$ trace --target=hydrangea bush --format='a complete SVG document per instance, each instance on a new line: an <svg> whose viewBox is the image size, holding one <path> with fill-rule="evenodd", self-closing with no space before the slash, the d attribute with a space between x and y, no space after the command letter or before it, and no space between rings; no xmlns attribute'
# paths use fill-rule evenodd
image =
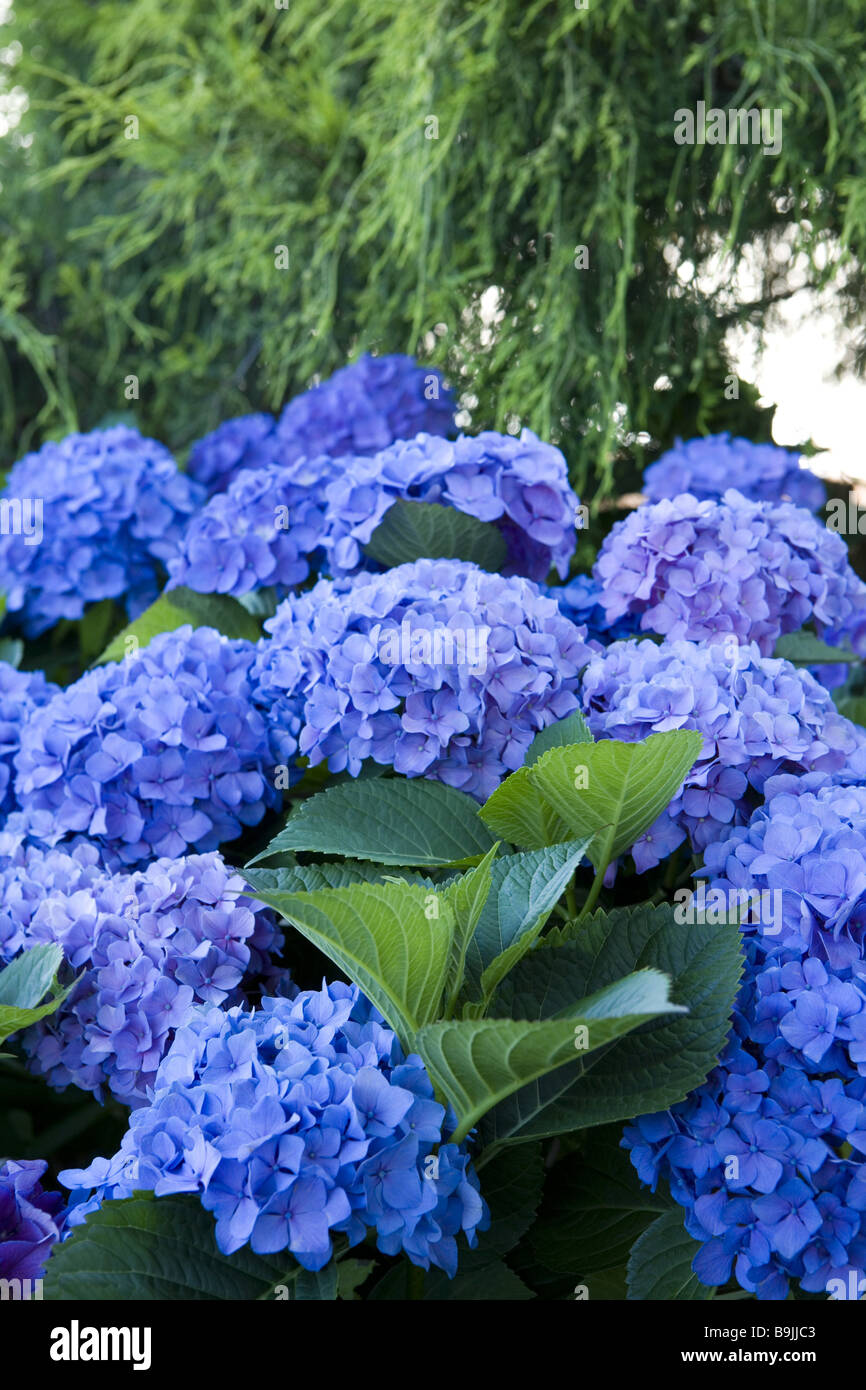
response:
<svg viewBox="0 0 866 1390"><path fill-rule="evenodd" d="M866 642L866 586L850 566L845 542L816 519L820 486L792 454L725 435L678 444L646 473L646 500L598 542L555 445L532 434L455 433L455 401L437 374L397 356L361 359L271 415L232 419L193 446L183 474L164 447L123 426L46 445L13 468L5 500L19 499L22 526L0 538L0 583L7 600L0 683L0 1278L44 1281L49 1296L165 1296L166 1251L184 1248L177 1297L569 1299L575 1296L683 1297L689 1280L746 1299L847 1298L866 1276L866 733L859 657ZM23 502L43 492L45 536L25 533ZM22 1130L23 1102L2 1100L33 1095L32 1131Z"/></svg>

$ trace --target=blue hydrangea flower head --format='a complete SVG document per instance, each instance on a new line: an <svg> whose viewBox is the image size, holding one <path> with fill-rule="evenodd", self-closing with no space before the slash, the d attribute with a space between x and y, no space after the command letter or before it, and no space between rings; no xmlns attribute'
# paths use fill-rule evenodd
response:
<svg viewBox="0 0 866 1390"><path fill-rule="evenodd" d="M658 863L686 838L699 853L748 818L769 779L781 771L842 770L856 749L866 746L866 734L838 712L828 692L808 673L783 660L762 656L756 644L740 644L731 636L726 643L636 640L619 641L593 656L584 672L582 698L592 735L630 742L676 728L698 729L705 738L700 754L672 802L630 851L640 873Z"/></svg>
<svg viewBox="0 0 866 1390"><path fill-rule="evenodd" d="M454 560L420 560L377 575L361 575L340 582L323 580L305 595L290 595L265 625L269 635L258 643L256 702L268 713L274 763L290 767L298 754L356 776L367 757L404 775L434 777L484 800L504 776L521 765L527 747L538 730L577 708L578 673L591 655L582 630L561 615L555 602L526 579L488 574L472 564Z"/></svg>
<svg viewBox="0 0 866 1390"><path fill-rule="evenodd" d="M563 578L575 548L578 499L569 486L565 459L560 451L524 429L519 438L490 431L450 440L423 433L401 440L369 457L347 457L325 490L327 509L324 543L331 575L340 576L356 571L364 559L362 548L397 498L451 506L499 528L509 545L504 574L521 574L541 582L554 565Z"/></svg>
<svg viewBox="0 0 866 1390"><path fill-rule="evenodd" d="M299 478L314 471L321 485L330 474L332 461L325 457L287 466L271 464L237 473L224 492L218 492L190 522L175 558L169 561L170 588L183 585L204 593L218 592L240 597L258 587L273 587L282 596L309 577L312 557L322 544L325 510L317 496L322 492Z"/></svg>
<svg viewBox="0 0 866 1390"><path fill-rule="evenodd" d="M588 640L603 647L615 641L627 639L638 632L638 617L633 614L614 620L609 620L601 601L602 585L590 575L578 574L565 585L546 586L545 591L557 602L561 612L575 624L585 626Z"/></svg>
<svg viewBox="0 0 866 1390"><path fill-rule="evenodd" d="M171 454L160 444L127 427L118 426L50 442L14 464L2 492L14 524L18 507L22 523L0 537L0 591L6 592L7 608L28 638L37 637L62 619L78 620L88 605L110 597L122 602L133 619L159 595L167 562L175 554L187 520L204 499L203 490L179 471Z"/></svg>
<svg viewBox="0 0 866 1390"><path fill-rule="evenodd" d="M227 639L212 629L186 627L156 636L146 648L90 671L34 712L21 730L21 746L15 757L16 792L30 837L51 846L75 833L85 833L127 865L145 864L156 856L179 856L191 849L206 851L240 835L243 827L256 824L280 799L272 778L267 728L262 714L253 706L251 675L257 649L248 641Z"/></svg>
<svg viewBox="0 0 866 1390"><path fill-rule="evenodd" d="M33 1281L43 1277L45 1263L62 1231L64 1199L60 1192L45 1192L40 1181L47 1169L47 1162L40 1160L8 1160L0 1163L0 1278Z"/></svg>
<svg viewBox="0 0 866 1390"><path fill-rule="evenodd" d="M364 354L355 362L335 372L330 378L292 399L284 408L277 423L278 460L284 464L324 454L334 457L374 454L398 440L411 438L421 432L442 436L452 431L456 402L436 369L420 366L413 358L399 354L376 356Z"/></svg>
<svg viewBox="0 0 866 1390"><path fill-rule="evenodd" d="M58 691L58 687L47 681L41 672L23 672L0 660L0 817L4 818L16 808L13 760L20 746L21 728L32 712L41 707Z"/></svg>
<svg viewBox="0 0 866 1390"><path fill-rule="evenodd" d="M0 868L0 962L43 943L57 943L64 951L64 975L77 982L58 1010L19 1035L32 1068L58 1090L72 1084L102 1097L106 1090L129 1106L144 1104L169 1041L198 1004L226 1004L241 998L240 985L276 977L270 958L283 944L272 913L248 895L242 878L215 853L157 860L140 872L111 874L102 867L96 846L81 842L68 851L22 847Z"/></svg>
<svg viewBox="0 0 866 1390"><path fill-rule="evenodd" d="M187 463L187 474L207 489L208 496L225 491L235 476L242 471L268 466L276 461L276 417L266 413L254 413L227 420L210 433L194 443L190 451Z"/></svg>
<svg viewBox="0 0 866 1390"><path fill-rule="evenodd" d="M73 1193L70 1225L79 1224L98 1203L144 1189L156 1194L197 1193L216 1221L216 1241L226 1255L247 1245L260 1255L288 1250L305 1269L319 1270L332 1258L334 1234L345 1233L353 1246L373 1231L384 1254L406 1252L413 1263L456 1273L460 1232L472 1248L490 1220L466 1149L447 1142L447 1118L418 1055L404 1056L396 1036L354 986L336 983L289 998L264 997L261 1010L201 1008L178 1032L158 1071L150 1104L134 1112L117 1155L59 1175Z"/></svg>
<svg viewBox="0 0 866 1390"><path fill-rule="evenodd" d="M805 1291L847 1299L854 1269L856 1290L866 1268L866 855L866 749L859 748L842 770L776 775L765 784L766 800L748 820L706 848L702 872L722 909L738 900L747 907L741 914L745 968L727 1047L706 1083L665 1114L642 1117L626 1129L623 1141L642 1180L653 1185L662 1178L684 1210L686 1228L701 1245L692 1267L704 1284L717 1287L732 1278L760 1299L784 1299L793 1280Z"/></svg>
<svg viewBox="0 0 866 1390"><path fill-rule="evenodd" d="M649 502L654 502L688 493L700 499L721 498L728 489L735 489L750 500L774 502L787 501L816 513L824 504L826 495L824 485L817 476L801 464L799 454L767 443L759 444L725 433L695 438L684 443L680 439L644 472L643 491Z"/></svg>
<svg viewBox="0 0 866 1390"><path fill-rule="evenodd" d="M719 500L700 500L688 494L642 506L614 526L602 545L593 572L602 589L601 600L609 622L633 615L639 617L641 629L676 639L717 641L732 633L742 642L755 641L765 655L771 655L778 637L812 623L826 642L857 641L866 644L866 585L851 569L844 540L807 511L790 503L753 502L731 489Z"/></svg>

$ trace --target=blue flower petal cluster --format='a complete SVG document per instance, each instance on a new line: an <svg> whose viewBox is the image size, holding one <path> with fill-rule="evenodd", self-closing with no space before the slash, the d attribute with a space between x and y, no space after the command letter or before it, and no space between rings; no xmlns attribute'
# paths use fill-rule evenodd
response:
<svg viewBox="0 0 866 1390"><path fill-rule="evenodd" d="M106 1089L129 1106L143 1105L174 1031L186 1023L195 1004L235 1002L241 983L274 976L271 957L283 944L272 913L249 895L242 878L215 853L178 859L158 859L141 872L110 874L102 868L96 846L80 843L69 851L21 847L0 870L0 960L9 962L20 951L52 942L63 947L65 976L77 982L57 1012L26 1029L19 1037L33 1069L60 1090L71 1084L102 1097Z"/></svg>
<svg viewBox="0 0 866 1390"><path fill-rule="evenodd" d="M43 1277L45 1263L54 1244L61 1235L64 1201L61 1193L44 1191L40 1181L48 1166L43 1160L0 1161L0 1278L34 1281Z"/></svg>
<svg viewBox="0 0 866 1390"><path fill-rule="evenodd" d="M180 473L170 453L160 444L127 427L119 426L50 442L14 464L2 493L12 519L9 534L0 535L0 590L6 593L7 607L27 637L37 637L62 619L79 620L88 604L108 598L122 600L130 617L135 617L159 595L167 562L175 553L188 518L204 500L204 492L191 479Z"/></svg>
<svg viewBox="0 0 866 1390"><path fill-rule="evenodd" d="M404 775L434 777L484 800L508 773L520 766L535 732L577 708L578 672L591 655L582 631L559 613L556 603L527 579L487 574L471 563L454 560L420 560L377 575L362 575L338 582L322 580L306 594L289 596L265 626L270 636L259 643L256 701L267 710L275 762L289 768L297 754L355 776L367 757Z"/></svg>
<svg viewBox="0 0 866 1390"><path fill-rule="evenodd" d="M420 432L445 435L453 430L456 402L436 369L421 366L410 356L396 354L379 357L365 354L320 384L290 400L278 418L262 412L229 420L192 446L187 467L190 475L208 488L209 494L224 491L240 471L276 464L285 467L320 455L337 456L374 454L399 439L409 438Z"/></svg>
<svg viewBox="0 0 866 1390"><path fill-rule="evenodd" d="M648 501L654 502L688 493L700 499L719 498L731 487L753 501L788 501L816 513L824 506L826 495L823 483L810 469L801 466L798 454L768 443L759 444L726 432L683 442L679 437L673 446L644 471L643 491Z"/></svg>
<svg viewBox="0 0 866 1390"><path fill-rule="evenodd" d="M17 795L31 838L53 845L79 831L93 838L128 866L148 862L155 856L179 856L191 848L204 852L240 835L244 826L255 825L280 798L271 778L267 728L262 714L253 707L251 674L257 650L249 641L227 639L211 629L186 626L154 638L148 647L89 672L34 712L21 730L21 747L15 758Z"/></svg>
<svg viewBox="0 0 866 1390"><path fill-rule="evenodd" d="M207 490L209 496L225 491L231 482L240 472L269 466L275 462L277 455L275 445L276 417L267 413L254 413L230 419L219 425L216 429L193 444L187 462L187 473Z"/></svg>
<svg viewBox="0 0 866 1390"><path fill-rule="evenodd" d="M747 818L769 779L781 771L832 770L843 768L856 748L866 746L866 733L839 714L828 692L808 673L783 660L763 657L755 644L741 645L733 637L724 643L699 644L685 641L622 640L593 656L584 673L582 696L587 720L594 737L640 742L653 733L679 728L700 730L705 742L679 793L630 851L639 873L657 864L687 837L693 849L701 851Z"/></svg>
<svg viewBox="0 0 866 1390"><path fill-rule="evenodd" d="M561 612L575 624L585 626L588 640L603 647L615 641L627 639L637 633L639 619L634 613L615 620L609 620L602 604L602 585L590 575L577 574L566 585L550 586L540 586L557 602Z"/></svg>
<svg viewBox="0 0 866 1390"><path fill-rule="evenodd" d="M670 1111L643 1117L625 1131L624 1143L642 1180L654 1185L661 1174L685 1212L685 1227L703 1245L692 1266L705 1285L725 1284L733 1275L742 1287L764 1299L785 1299L792 1278L806 1291L845 1298L863 1291L866 1274L866 750L859 750L843 774L780 775L767 782L767 799L750 820L705 851L705 872L725 903L750 901L743 928L746 968L727 1048L706 1083Z"/></svg>
<svg viewBox="0 0 866 1390"><path fill-rule="evenodd" d="M300 479L313 471L319 483L327 477L333 462L325 457L286 466L271 464L236 474L225 492L217 493L190 522L175 558L169 561L169 589L182 585L204 593L218 592L240 597L258 587L274 587L281 597L293 586L302 584L310 574L310 558L321 546L324 531L325 509L316 499L318 490Z"/></svg>
<svg viewBox="0 0 866 1390"><path fill-rule="evenodd" d="M566 462L561 452L525 429L519 437L488 431L451 441L423 433L401 440L371 457L348 457L326 488L327 526L324 542L329 570L336 577L355 571L363 560L362 548L397 498L451 506L482 521L497 524L509 546L503 574L522 574L540 582L554 565L563 578L575 548L578 499L569 486Z"/></svg>
<svg viewBox="0 0 866 1390"><path fill-rule="evenodd" d="M33 712L47 703L59 688L46 680L42 672L21 672L6 662L0 661L0 818L5 818L16 806L13 781L14 777L13 759L20 748L21 728Z"/></svg>
<svg viewBox="0 0 866 1390"><path fill-rule="evenodd" d="M157 1194L197 1193L216 1219L216 1240L225 1255L248 1245L259 1255L289 1250L305 1269L319 1270L332 1258L334 1233L345 1233L352 1246L375 1230L378 1248L388 1255L405 1251L413 1263L456 1273L460 1231L471 1248L490 1219L466 1150L442 1140L447 1118L418 1055L404 1056L396 1036L354 986L335 983L288 998L263 998L260 1011L200 1009L178 1033L158 1071L151 1104L134 1112L118 1153L111 1160L97 1159L86 1170L66 1170L59 1178L74 1191L70 1225L77 1225L98 1203L143 1189Z"/></svg>
<svg viewBox="0 0 866 1390"><path fill-rule="evenodd" d="M639 615L641 628L675 639L714 640L731 632L744 642L755 641L765 655L771 655L778 636L814 622L817 634L829 642L843 634L858 637L866 650L866 584L851 570L844 541L808 512L789 503L754 502L729 489L721 501L699 500L687 493L640 508L615 525L603 544L592 573L602 586L602 603L610 622L628 615Z"/></svg>

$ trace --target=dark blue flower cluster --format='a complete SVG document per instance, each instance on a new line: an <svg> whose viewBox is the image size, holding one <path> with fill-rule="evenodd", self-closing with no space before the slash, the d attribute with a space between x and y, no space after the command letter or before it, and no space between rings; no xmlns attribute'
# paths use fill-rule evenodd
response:
<svg viewBox="0 0 866 1390"><path fill-rule="evenodd" d="M731 487L753 501L787 501L816 512L824 505L826 494L822 481L807 468L801 466L799 455L771 444L757 444L726 432L716 435L695 438L685 443L678 437L673 446L644 471L643 493L651 503L689 493L700 499L719 498Z"/></svg>
<svg viewBox="0 0 866 1390"><path fill-rule="evenodd" d="M62 619L79 620L88 604L108 598L122 600L130 617L135 617L158 596L167 562L174 556L188 518L203 502L203 490L179 471L170 453L160 444L125 426L66 436L60 443L50 442L13 465L2 494L11 516L10 530L0 536L0 590L6 594L7 609L28 637L37 637Z"/></svg>
<svg viewBox="0 0 866 1390"><path fill-rule="evenodd" d="M519 767L535 732L577 708L578 673L590 656L583 632L560 614L555 602L526 579L488 574L471 563L452 560L420 560L386 572L337 582L322 580L306 594L288 597L265 627L271 636L259 642L256 701L268 712L274 762L289 768L299 753L315 765L327 759L331 772L348 770L354 777L367 757L406 776L430 776L485 799L507 773Z"/></svg>
<svg viewBox="0 0 866 1390"><path fill-rule="evenodd" d="M64 1199L61 1193L44 1191L39 1180L49 1166L42 1160L0 1161L0 1278L7 1280L35 1281L43 1276L45 1262L61 1233ZM29 1296L36 1296L31 1286Z"/></svg>
<svg viewBox="0 0 866 1390"><path fill-rule="evenodd" d="M325 525L325 509L319 500L322 486L335 464L325 456L310 460L302 459L289 465L268 464L256 470L245 470L235 475L225 492L217 493L190 522L175 558L169 561L170 588L183 585L204 593L218 592L240 597L258 587L274 587L281 596L310 575L310 557L321 547Z"/></svg>
<svg viewBox="0 0 866 1390"><path fill-rule="evenodd" d="M47 682L42 672L20 672L8 663L0 661L0 817L6 817L16 806L13 784L14 771L13 762L20 746L22 726L34 711L47 703L52 696L57 693L59 687Z"/></svg>
<svg viewBox="0 0 866 1390"><path fill-rule="evenodd" d="M578 574L565 585L542 587L557 602L561 612L575 624L585 626L588 641L603 647L614 641L626 639L638 633L638 615L632 614L610 621L602 604L602 585L590 575Z"/></svg>
<svg viewBox="0 0 866 1390"><path fill-rule="evenodd" d="M569 486L566 462L561 452L525 429L519 437L488 431L450 441L427 434L401 440L371 457L349 456L326 488L327 522L324 542L330 574L338 576L355 571L363 561L362 548L397 498L449 505L482 521L497 524L508 544L508 556L502 572L543 580L554 565L563 578L575 548L578 499Z"/></svg>
<svg viewBox="0 0 866 1390"><path fill-rule="evenodd" d="M64 970L77 982L57 1012L22 1032L20 1039L34 1069L60 1090L71 1084L102 1096L106 1089L129 1106L143 1105L174 1031L186 1023L195 1004L233 1002L241 982L272 975L271 954L283 945L272 913L247 895L243 880L216 854L156 860L146 870L129 874L104 872L95 846L79 843L69 852L22 847L0 868L0 961L8 962L21 951L43 943L58 943L64 951Z"/></svg>
<svg viewBox="0 0 866 1390"><path fill-rule="evenodd" d="M270 774L267 728L262 714L251 705L251 672L257 649L248 641L227 639L211 629L186 627L156 636L146 648L89 672L34 712L22 728L16 766L16 792L30 837L52 846L75 832L87 833L125 864L147 863L155 856L180 856L191 847L204 852L240 835L243 826L256 825L279 797Z"/></svg>
<svg viewBox="0 0 866 1390"><path fill-rule="evenodd" d="M730 489L721 500L698 500L689 493L641 507L615 526L604 541L593 571L602 588L601 601L610 622L631 614L640 616L640 627L675 639L714 640L731 632L743 642L755 641L765 655L771 655L778 636L814 622L818 635L833 643L860 633L866 650L866 584L852 571L843 538L831 532L809 512L790 503L753 502Z"/></svg>
<svg viewBox="0 0 866 1390"><path fill-rule="evenodd" d="M743 928L747 966L726 1051L706 1083L671 1111L643 1117L626 1130L624 1142L643 1181L654 1185L661 1173L685 1211L686 1228L703 1245L692 1266L705 1285L724 1285L733 1274L740 1285L763 1299L785 1299L792 1278L806 1291L858 1298L866 1272L866 752L859 750L843 773L776 776L766 786L767 799L748 822L705 850L705 872L728 903L734 894L751 895L752 907ZM760 906L776 894L780 911L764 912Z"/></svg>
<svg viewBox="0 0 866 1390"><path fill-rule="evenodd" d="M225 490L240 470L258 468L272 463L284 466L321 455L336 456L374 454L399 439L410 438L420 432L445 435L453 429L456 402L436 369L423 367L407 356L397 354L375 357L366 354L325 381L294 398L285 406L278 420L267 414L253 414L227 421L192 447L188 463L188 472L212 493Z"/></svg>
<svg viewBox="0 0 866 1390"><path fill-rule="evenodd" d="M466 1149L442 1141L447 1118L418 1055L404 1056L395 1035L354 986L336 983L289 998L264 998L261 1011L202 1009L179 1031L159 1070L150 1105L135 1112L117 1155L95 1160L88 1169L64 1171L60 1180L74 1191L70 1225L76 1225L103 1200L127 1196L137 1190L200 1194L203 1205L215 1215L218 1247L227 1255L248 1244L258 1254L289 1250L304 1268L318 1271L332 1257L334 1233L345 1233L351 1246L375 1230L378 1248L390 1256L405 1251L414 1264L456 1272L460 1231L471 1247L490 1220Z"/></svg>
<svg viewBox="0 0 866 1390"><path fill-rule="evenodd" d="M686 641L627 640L615 643L593 657L584 672L582 692L585 713L593 736L630 742L641 741L653 733L682 728L699 730L705 739L700 754L675 799L630 850L639 873L655 866L687 837L693 849L700 851L746 820L769 778L781 771L834 770L844 766L856 748L866 746L866 732L840 715L829 694L810 674L782 660L763 657L755 644L740 645L733 636L724 642L698 644Z"/></svg>

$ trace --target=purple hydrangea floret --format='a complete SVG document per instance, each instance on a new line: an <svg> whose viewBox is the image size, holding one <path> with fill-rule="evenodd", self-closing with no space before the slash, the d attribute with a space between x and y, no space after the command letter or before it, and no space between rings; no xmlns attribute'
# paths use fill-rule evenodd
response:
<svg viewBox="0 0 866 1390"><path fill-rule="evenodd" d="M15 758L17 795L29 836L50 846L77 832L87 834L126 865L144 864L157 856L178 857L191 849L207 851L240 835L244 826L255 825L280 799L272 779L265 719L251 702L255 645L241 639L229 640L212 629L187 626L156 636L147 647L90 671L34 712L21 730L21 747Z"/></svg>
<svg viewBox="0 0 866 1390"><path fill-rule="evenodd" d="M799 454L768 443L759 444L725 433L695 438L685 442L678 438L673 446L644 471L643 493L652 503L688 492L699 499L721 498L727 490L733 488L752 501L788 501L816 513L824 505L826 494L823 483L811 470L801 465Z"/></svg>
<svg viewBox="0 0 866 1390"><path fill-rule="evenodd" d="M0 1163L0 1279L22 1281L17 1293L22 1297L39 1297L32 1284L43 1277L45 1263L62 1232L64 1197L58 1192L45 1191L40 1181L49 1166L42 1160L7 1160Z"/></svg>
<svg viewBox="0 0 866 1390"><path fill-rule="evenodd" d="M62 982L76 982L58 1010L18 1035L32 1068L58 1090L73 1085L102 1097L106 1090L129 1106L144 1104L171 1038L197 1004L235 1002L242 982L263 982L276 974L270 958L283 944L272 913L250 896L242 878L215 853L155 861L141 872L110 874L103 869L96 846L80 843L68 851L22 847L0 868L0 961L10 961L21 952L46 943L57 943L63 950Z"/></svg>
<svg viewBox="0 0 866 1390"><path fill-rule="evenodd" d="M640 873L657 864L686 838L698 852L748 818L768 779L781 771L840 770L856 748L866 745L866 733L839 713L828 692L807 672L784 660L763 657L755 644L741 645L732 637L725 643L700 644L686 641L621 640L591 658L583 677L583 705L593 737L635 742L671 729L697 729L705 739L697 759L673 801L630 850Z"/></svg>
<svg viewBox="0 0 866 1390"><path fill-rule="evenodd" d="M535 732L577 708L578 673L591 655L582 630L561 615L555 602L526 579L488 574L471 563L452 560L420 560L377 575L362 575L338 582L322 580L306 594L289 596L265 626L270 635L258 644L256 700L268 715L274 763L290 768L298 754L355 776L368 758L403 775L433 777L484 800L507 774L520 766Z"/></svg>
<svg viewBox="0 0 866 1390"><path fill-rule="evenodd" d="M807 511L788 503L754 502L729 489L721 501L699 500L688 493L639 508L615 526L604 541L592 573L602 586L601 602L610 622L632 614L639 617L641 629L676 639L717 641L731 633L743 642L755 641L765 655L771 655L778 637L813 623L818 636L831 643L858 641L857 651L866 651L866 585L851 568L844 541Z"/></svg>

